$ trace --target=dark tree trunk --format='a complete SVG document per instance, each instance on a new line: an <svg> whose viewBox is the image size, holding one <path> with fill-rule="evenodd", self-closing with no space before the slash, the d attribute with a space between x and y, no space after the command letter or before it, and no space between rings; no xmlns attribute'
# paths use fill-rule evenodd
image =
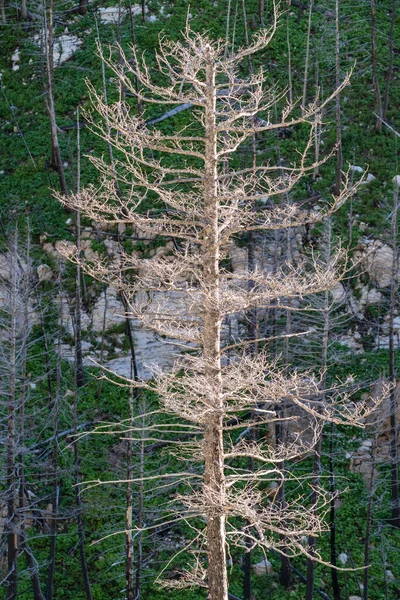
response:
<svg viewBox="0 0 400 600"><path fill-rule="evenodd" d="M390 298L389 319L389 376L392 386L390 392L390 448L391 470L391 516L390 523L395 527L400 528L400 513L399 490L398 467L398 440L397 407L396 372L395 361L394 324L397 291L398 285L398 261L397 234L398 230L397 221L399 187L395 179L394 188L394 195L392 216L391 231L393 250L393 257Z"/></svg>
<svg viewBox="0 0 400 600"><path fill-rule="evenodd" d="M376 19L376 13L375 0L370 0L371 10L371 59L372 75L375 98L375 106L377 117L375 124L375 132L380 134L382 127L382 100L378 76L377 63L377 58L376 54L377 50L377 43L376 38L377 34Z"/></svg>
<svg viewBox="0 0 400 600"><path fill-rule="evenodd" d="M336 171L334 189L334 194L339 196L341 191L342 183L343 154L342 147L341 116L340 94L337 94L335 100L336 104L335 109L336 133L337 155ZM336 41L335 48L335 63L336 83L336 87L339 87L340 83L340 42L339 19L339 0L336 0L335 7L335 37Z"/></svg>
<svg viewBox="0 0 400 600"><path fill-rule="evenodd" d="M7 536L7 567L8 571L6 579L7 587L5 594L5 600L14 600L18 593L18 535L17 512L16 454L16 357L17 353L16 342L17 331L16 327L17 321L17 271L18 267L15 254L16 251L14 247L11 251L11 305L10 309L11 321L9 343L9 388L8 411L7 452L7 515L5 529Z"/></svg>
<svg viewBox="0 0 400 600"><path fill-rule="evenodd" d="M46 76L43 69L42 75L45 97L45 105L47 114L50 122L51 138L52 160L52 165L57 172L59 180L61 193L66 197L68 193L58 137L58 129L56 119L54 96L54 62L53 58L54 38L54 0L50 0L49 17L47 22L47 11L46 0L43 0L44 35L42 56L42 61L46 62Z"/></svg>
<svg viewBox="0 0 400 600"><path fill-rule="evenodd" d="M390 28L389 30L388 39L389 57L388 66L385 77L385 90L382 111L382 117L384 121L386 118L389 102L389 97L390 85L393 73L394 44L393 41L394 28L396 19L396 6L397 0L392 0L392 8Z"/></svg>
<svg viewBox="0 0 400 600"><path fill-rule="evenodd" d="M79 0L79 6L78 10L79 14L84 15L86 14L88 7L88 0Z"/></svg>
<svg viewBox="0 0 400 600"><path fill-rule="evenodd" d="M341 596L337 569L335 568L337 564L336 533L336 527L335 486L334 463L333 453L334 451L334 424L331 422L330 431L330 447L329 460L330 482L330 490L331 494L329 522L330 532L330 562L332 566L331 571L331 576L334 600L341 600Z"/></svg>

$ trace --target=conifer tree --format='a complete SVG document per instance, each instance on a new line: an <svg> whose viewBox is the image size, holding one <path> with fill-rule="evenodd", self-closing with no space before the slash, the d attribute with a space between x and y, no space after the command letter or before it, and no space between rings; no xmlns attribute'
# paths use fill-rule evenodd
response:
<svg viewBox="0 0 400 600"><path fill-rule="evenodd" d="M58 194L59 201L99 222L129 225L140 235L174 238L174 249L145 260L122 250L117 261L104 264L100 259L81 262L88 274L123 291L131 312L157 333L178 340L189 352L180 357L171 373L157 373L151 382L133 380L126 384L156 391L162 412L179 418L179 425L171 428L192 434L194 442L178 445L182 454L200 465L183 472L163 475L168 481L186 482L192 492L178 497L183 511L173 518L205 522L187 548L194 555L192 568L182 569L178 580L163 582L174 586L196 585L207 587L210 600L228 599L227 546L233 544L248 551L256 547L275 548L291 555L303 553L318 561L318 551L311 555L301 542L304 536L316 536L323 526L316 509L300 497L282 505L270 503L261 489L273 480L283 483L282 463L314 449L325 421L356 424L363 412L362 407L343 402L333 390L321 401L320 378L311 373L279 368L258 339L258 354L245 351L255 338L226 341L222 324L233 316L282 305L282 299L293 299L334 287L340 274L338 255L322 266L311 258L298 265L288 264L273 274L260 265L236 274L226 266L237 236L246 232L274 231L319 221L342 205L353 189L345 181L339 193L319 211L302 202L282 203L299 181L318 166L308 156L322 109L349 81L348 75L330 98L301 107L301 111L274 87L264 90L265 75L257 71L242 79L238 70L243 60L267 47L276 29L278 15L276 10L272 26L257 33L251 43L233 53L224 40L215 42L186 28L178 43L162 38L156 57L157 77L133 47L133 60L118 46L117 58L101 56L122 87L141 104L165 107L189 104L192 108L192 124L170 134L149 124L124 99L110 105L89 85L93 102L105 125L91 117L92 126L116 151L112 166L98 157L90 159L103 175L100 187L91 186L69 197ZM250 138L301 124L310 132L296 162L273 164L260 155L249 168L239 168L234 155ZM287 401L308 415L308 435L287 435L284 443L269 444L266 437L255 440L248 432L283 419L278 407ZM141 429L130 421L129 434L140 439ZM322 489L318 495L319 506L329 505ZM67 246L64 253L72 260L80 260ZM273 113L281 115L274 123L270 120ZM120 190L114 185L117 172ZM251 458L253 470L246 469ZM243 425L244 415L251 415Z"/></svg>

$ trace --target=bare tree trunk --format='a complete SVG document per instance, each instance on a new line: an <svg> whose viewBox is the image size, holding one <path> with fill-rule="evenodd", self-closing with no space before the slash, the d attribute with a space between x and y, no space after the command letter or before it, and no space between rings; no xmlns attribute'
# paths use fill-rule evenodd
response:
<svg viewBox="0 0 400 600"><path fill-rule="evenodd" d="M126 596L127 600L134 600L135 596L134 581L133 582L134 560L134 546L132 532L133 525L132 506L132 482L133 476L132 453L132 442L130 438L127 439L127 476L126 499L126 530L125 534L126 564ZM130 387L129 401L130 415L130 424L133 425L134 411L134 389L132 385Z"/></svg>
<svg viewBox="0 0 400 600"><path fill-rule="evenodd" d="M25 458L23 450L26 444L25 435L25 404L27 400L27 348L29 325L29 315L28 308L29 304L30 256L30 235L28 232L28 245L26 254L27 270L22 276L19 288L19 298L23 305L22 326L22 337L18 352L20 360L19 408L18 412L19 428L19 441L18 445L21 450L18 456L18 476L20 525L19 529L20 537L20 549L24 551L30 572L34 600L44 600L41 588L39 576L39 566L29 545L26 534L25 519L25 498L26 494L25 477Z"/></svg>
<svg viewBox="0 0 400 600"><path fill-rule="evenodd" d="M78 10L79 14L84 15L86 14L88 7L88 0L79 0L79 6Z"/></svg>
<svg viewBox="0 0 400 600"><path fill-rule="evenodd" d="M141 578L143 558L143 532L142 530L144 526L143 512L144 502L144 488L143 484L144 468L144 432L142 428L142 438L140 442L139 469L138 503L138 519L137 524L138 528L137 543L137 556L136 563L135 586L135 600L140 600L141 594ZM144 422L142 421L143 429L144 427ZM141 405L139 410L142 410Z"/></svg>
<svg viewBox="0 0 400 600"><path fill-rule="evenodd" d="M391 20L389 32L388 37L389 59L388 66L386 73L385 80L385 90L382 111L382 119L386 121L387 115L387 111L389 103L389 97L390 85L393 73L394 46L393 41L394 28L396 20L396 6L397 0L392 0L392 5Z"/></svg>
<svg viewBox="0 0 400 600"><path fill-rule="evenodd" d="M394 322L396 299L398 284L398 271L397 224L397 216L399 201L399 185L394 177L394 185L393 206L391 228L391 232L393 251L393 256L390 298L389 321L389 376L392 387L390 391L390 447L391 469L391 516L390 523L395 527L400 528L400 513L399 490L398 467L398 441L397 410L396 378L395 357L394 332Z"/></svg>
<svg viewBox="0 0 400 600"><path fill-rule="evenodd" d="M81 241L81 230L80 211L76 210L76 237L77 255L78 259L76 269L75 311L74 314L75 359L76 373L76 381L78 388L82 387L85 383L85 378L83 365L82 344L81 310L81 279L82 275L81 270L81 261L82 256ZM80 129L78 126L77 131L77 193L80 194ZM76 117L79 124L79 110Z"/></svg>
<svg viewBox="0 0 400 600"><path fill-rule="evenodd" d="M11 312L9 359L9 388L8 411L7 454L7 516L5 529L7 533L7 564L8 572L6 580L7 586L5 600L14 600L18 593L18 534L17 511L16 458L16 365L17 307L17 271L18 267L16 259L16 242L14 238L13 246L10 250L11 256L11 301L10 314Z"/></svg>
<svg viewBox="0 0 400 600"><path fill-rule="evenodd" d="M363 586L364 584L363 594L364 600L368 600L369 576L370 559L369 555L371 536L372 516L373 500L375 489L375 481L376 449L376 439L372 451L371 473L370 480L366 522L366 529L364 547L364 569Z"/></svg>
<svg viewBox="0 0 400 600"><path fill-rule="evenodd" d="M52 164L56 170L59 178L60 188L62 194L67 196L68 192L58 139L58 129L56 119L54 96L54 62L53 58L54 38L54 0L50 0L49 14L49 18L47 23L47 11L46 0L43 0L43 36L42 45L44 47L42 60L46 61L46 70L47 80L43 76L43 80L45 95L45 107L50 121L52 156Z"/></svg>
<svg viewBox="0 0 400 600"><path fill-rule="evenodd" d="M326 389L326 375L328 360L328 347L330 324L330 312L329 291L325 291L324 296L323 321L322 349L321 364L321 386L322 390ZM317 511L318 495L318 489L320 485L321 461L320 456L322 445L322 434L317 442L314 453L313 462L313 487L310 499L311 503L315 508L315 512ZM305 600L312 600L313 596L315 580L315 561L309 558L307 562L306 591ZM331 236L331 232L332 228L330 219L327 220L326 227L327 234L325 241L326 246L325 251L325 261L328 268L332 245ZM316 546L316 537L311 535L308 539L309 551L312 556L315 556ZM321 399L324 404L326 399L324 391L323 391Z"/></svg>
<svg viewBox="0 0 400 600"><path fill-rule="evenodd" d="M306 46L305 67L304 71L303 88L302 104L301 105L303 112L305 111L307 96L308 75L309 63L309 53L311 33L311 20L313 0L310 0L309 8L308 23L307 35Z"/></svg>
<svg viewBox="0 0 400 600"><path fill-rule="evenodd" d="M37 561L30 548L27 540L25 530L21 535L21 547L24 551L29 569L32 582L32 586L33 596L34 600L46 600L41 590L39 575L39 565Z"/></svg>
<svg viewBox="0 0 400 600"><path fill-rule="evenodd" d="M289 103L292 104L293 102L293 94L292 75L291 52L290 36L289 21L289 14L287 14L286 19L286 37L287 41L288 63L288 95Z"/></svg>
<svg viewBox="0 0 400 600"><path fill-rule="evenodd" d="M81 275L80 262L78 261L76 273L76 295L75 318L75 350L74 373L73 425L74 431L73 443L74 459L74 471L75 497L77 512L78 543L80 555L81 567L85 592L87 600L92 600L91 588L86 558L84 534L82 515L82 503L79 489L80 473L80 461L77 436L78 426L78 413L77 404L79 389L84 384L84 377L82 363L81 336L80 321L80 279ZM81 257L80 228L80 213L78 209L76 212L76 232L77 256ZM77 143L78 147L77 184L77 194L80 194L80 131L78 126L77 135L78 139Z"/></svg>
<svg viewBox="0 0 400 600"><path fill-rule="evenodd" d="M337 569L335 568L337 564L336 533L336 518L335 495L335 490L334 457L334 434L335 428L333 423L330 424L330 441L329 460L330 482L330 490L331 494L329 522L330 532L330 555L331 571L332 589L333 587L334 600L341 600L341 596Z"/></svg>
<svg viewBox="0 0 400 600"><path fill-rule="evenodd" d="M228 587L226 565L225 519L224 512L225 490L223 438L222 439L223 423L222 419L223 407L221 385L220 341L221 323L219 312L219 252L217 178L216 87L216 71L215 64L210 52L206 50L208 56L206 60L205 144L204 189L204 206L206 224L203 241L203 250L204 262L203 273L205 290L204 307L204 331L203 335L205 376L213 393L209 405L213 407L206 421L204 439L204 458L205 462L203 490L207 519L208 590L210 600L228 600Z"/></svg>
<svg viewBox="0 0 400 600"><path fill-rule="evenodd" d="M334 188L334 194L339 196L341 190L342 182L343 155L342 146L341 123L341 113L340 94L337 94L335 102L336 102L335 111L336 133L337 155L336 172ZM339 19L339 0L336 0L335 5L335 66L336 86L340 85L340 42Z"/></svg>
<svg viewBox="0 0 400 600"><path fill-rule="evenodd" d="M264 0L258 0L258 18L260 26L264 27Z"/></svg>
<svg viewBox="0 0 400 600"><path fill-rule="evenodd" d="M6 19L5 4L5 0L0 0L0 10L1 18L3 23L6 23Z"/></svg>
<svg viewBox="0 0 400 600"><path fill-rule="evenodd" d="M21 0L21 8L20 12L21 18L25 20L28 16L27 9L26 0Z"/></svg>
<svg viewBox="0 0 400 600"><path fill-rule="evenodd" d="M375 96L375 110L377 117L375 124L375 132L380 134L382 127L382 100L377 69L377 61L376 52L377 48L376 37L377 32L376 23L376 13L375 0L370 0L371 10L371 61L373 84Z"/></svg>
<svg viewBox="0 0 400 600"><path fill-rule="evenodd" d="M49 563L46 586L46 600L53 600L54 594L54 585L55 563L57 535L57 529L59 506L59 492L60 490L58 478L58 451L59 443L58 439L59 427L59 420L61 393L61 361L62 357L61 352L61 348L63 321L63 301L61 296L59 315L59 328L57 345L56 383L53 411L54 417L53 438L53 443L51 461L52 486L53 486L51 503L52 507L50 526L50 540Z"/></svg>

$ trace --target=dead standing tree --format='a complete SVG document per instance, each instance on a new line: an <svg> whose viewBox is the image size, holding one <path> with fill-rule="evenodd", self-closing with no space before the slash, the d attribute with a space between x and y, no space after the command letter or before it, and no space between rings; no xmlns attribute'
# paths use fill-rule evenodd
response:
<svg viewBox="0 0 400 600"><path fill-rule="evenodd" d="M320 111L348 82L348 77L329 99L302 108L302 114L275 89L264 90L262 72L240 80L237 67L244 58L266 47L275 32L277 12L272 27L257 34L250 45L230 55L224 41L214 42L187 29L180 43L162 39L156 57L160 78L170 83L161 86L153 82L148 66L135 54L132 62L119 47L115 63L112 54L102 58L124 88L141 102L165 106L188 104L193 108L193 125L171 135L150 127L141 116L134 116L124 101L108 106L91 87L92 100L106 125L91 124L103 138L117 150L113 166L100 159L92 158L104 178L98 190L93 186L68 198L58 194L59 201L98 221L128 224L147 236L161 235L176 238L175 251L146 261L122 252L116 264L82 263L86 272L124 291L132 312L157 333L180 340L183 346L198 349L198 354L181 357L171 373L161 373L149 383L134 381L128 383L157 391L162 411L180 417L179 430L195 433L197 442L180 445L188 456L202 465L198 470L168 475L169 480L191 482L192 494L179 497L184 511L174 519L204 516L205 526L195 537L207 555L207 567L203 565L193 541L188 545L194 556L194 570L184 570L174 584L207 586L210 600L227 600L228 592L226 561L227 543L235 544L248 551L252 547L277 548L292 555L307 552L300 541L303 536L317 534L323 527L315 510L300 499L291 501L283 508L269 502L259 488L260 484L283 478L280 464L312 449L326 420L356 423L361 409L338 402L321 403L320 380L309 373L284 372L262 351L251 357L244 349L253 339L224 346L222 324L229 316L276 305L280 298L294 298L334 287L338 277L337 259L322 269L315 260L296 267L289 265L272 275L256 264L251 272L235 274L223 267L222 259L228 256L234 236L246 231L278 230L320 220L341 205L352 191L346 185L323 211L313 211L304 204L282 205L281 200L307 172L312 173L316 163L307 159ZM249 168L235 169L234 152L252 136L301 123L308 124L310 136L296 163L275 165L259 161ZM273 449L265 438L257 442L245 433L280 419L278 406L284 401L292 402L308 414L311 433L307 442L299 436ZM140 439L141 428L130 423L128 431ZM269 120L276 107L282 115L274 124ZM155 208L146 211L141 206L152 197ZM116 170L122 191L119 195L114 184ZM253 459L254 472L242 467ZM244 425L240 422L243 414L252 415ZM247 430L237 438L237 428ZM338 399L334 392L326 397ZM270 198L267 205L259 199ZM318 502L324 504L322 491Z"/></svg>

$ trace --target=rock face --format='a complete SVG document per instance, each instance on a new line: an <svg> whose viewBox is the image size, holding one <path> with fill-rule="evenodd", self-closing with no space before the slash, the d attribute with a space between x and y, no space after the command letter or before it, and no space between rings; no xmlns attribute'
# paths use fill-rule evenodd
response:
<svg viewBox="0 0 400 600"><path fill-rule="evenodd" d="M367 246L365 251L361 254L361 269L367 273L371 282L378 287L382 288L386 288L390 286L392 274L393 252L392 248L386 244L384 244L378 240L374 240Z"/></svg>
<svg viewBox="0 0 400 600"><path fill-rule="evenodd" d="M100 18L101 24L117 24L121 20L128 14L128 10L117 6L112 7L99 7L98 11ZM133 16L140 16L142 13L142 7L140 4L132 5L131 11ZM145 12L147 12L147 8L145 8Z"/></svg>
<svg viewBox="0 0 400 600"><path fill-rule="evenodd" d="M66 33L54 38L53 55L54 66L57 67L69 60L82 44L82 41L77 36ZM42 33L34 36L34 42L40 46L44 38L44 30Z"/></svg>

